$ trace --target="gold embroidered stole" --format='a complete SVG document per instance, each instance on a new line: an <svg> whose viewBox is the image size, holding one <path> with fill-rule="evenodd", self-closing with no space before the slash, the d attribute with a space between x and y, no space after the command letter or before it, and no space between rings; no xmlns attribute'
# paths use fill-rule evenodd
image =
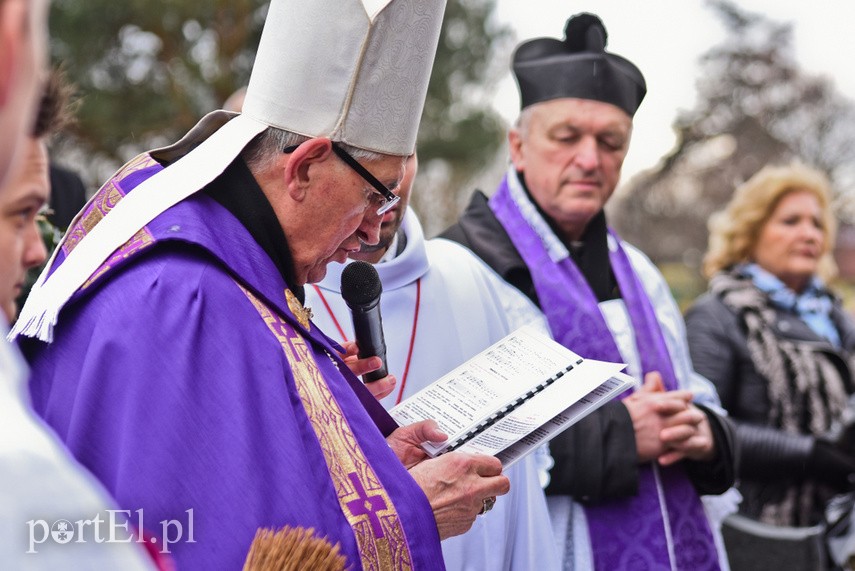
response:
<svg viewBox="0 0 855 571"><path fill-rule="evenodd" d="M244 287L238 284L281 345L290 366L304 408L323 452L329 473L334 485L341 509L353 530L360 554L363 570L412 570L411 556L399 517L390 497L379 480L358 443L339 405L330 391L305 339L287 323Z"/></svg>
<svg viewBox="0 0 855 571"><path fill-rule="evenodd" d="M147 154L141 154L127 163L109 180L100 188L72 223L59 247L68 255L77 245L116 205L125 195L119 188L117 184L130 175L137 171L159 164ZM131 239L113 253L93 274L80 288L84 290L117 263L134 253L154 243L154 239L150 232L144 227L137 232Z"/></svg>

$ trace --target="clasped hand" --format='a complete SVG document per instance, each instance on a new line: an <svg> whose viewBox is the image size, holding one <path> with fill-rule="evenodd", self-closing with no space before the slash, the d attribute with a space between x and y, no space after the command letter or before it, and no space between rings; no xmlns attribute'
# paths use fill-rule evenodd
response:
<svg viewBox="0 0 855 571"><path fill-rule="evenodd" d="M715 453L712 433L706 414L692 404L692 392L685 390L665 391L661 376L657 371L646 374L643 386L623 401L629 412L635 432L639 463L657 460L660 465L667 466L684 459L701 460L711 460Z"/></svg>
<svg viewBox="0 0 855 571"><path fill-rule="evenodd" d="M501 461L491 456L452 452L430 459L419 445L425 441L444 442L448 436L438 430L436 422L431 419L396 429L387 439L390 446L424 492L432 508L441 540L458 535L469 530L483 507L485 499L506 494L510 488L510 481L502 473Z"/></svg>

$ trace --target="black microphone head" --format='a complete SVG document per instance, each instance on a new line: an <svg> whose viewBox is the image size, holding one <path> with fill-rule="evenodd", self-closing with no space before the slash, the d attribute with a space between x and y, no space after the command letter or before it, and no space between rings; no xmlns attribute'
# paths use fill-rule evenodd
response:
<svg viewBox="0 0 855 571"><path fill-rule="evenodd" d="M382 291L382 285L377 272L372 264L362 261L354 261L346 266L341 275L341 294L346 303L350 306L362 306L378 300Z"/></svg>

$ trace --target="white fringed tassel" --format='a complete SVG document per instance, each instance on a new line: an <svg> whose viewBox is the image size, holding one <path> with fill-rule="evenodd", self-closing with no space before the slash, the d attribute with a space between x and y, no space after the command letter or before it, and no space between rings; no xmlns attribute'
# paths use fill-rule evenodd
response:
<svg viewBox="0 0 855 571"><path fill-rule="evenodd" d="M51 343L53 340L53 331L57 322L58 310L54 308L48 308L34 315L21 315L16 322L14 327L7 336L8 341L14 341L19 334L28 337L36 338L46 343Z"/></svg>

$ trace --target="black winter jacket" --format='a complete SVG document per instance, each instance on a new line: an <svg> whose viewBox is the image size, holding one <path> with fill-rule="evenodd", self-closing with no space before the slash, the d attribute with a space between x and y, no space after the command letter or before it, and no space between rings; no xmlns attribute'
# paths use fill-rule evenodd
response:
<svg viewBox="0 0 855 571"><path fill-rule="evenodd" d="M716 295L708 293L701 296L686 314L689 347L695 370L715 384L724 406L734 423L739 444L739 486L744 498L739 511L757 519L766 501L778 501L787 486L795 482L816 479L841 491L849 489L849 475L855 473L855 458L843 453L831 443L809 435L790 434L768 425L770 402L767 390L768 382L756 369L748 350L745 325L740 317ZM773 333L780 339L799 342L815 351L827 354L848 383L848 392L852 393L852 373L844 356L829 343L811 330L806 323L792 313L775 308L776 321ZM832 315L845 351L855 350L855 322L837 304L833 309ZM811 523L817 523L822 517L821 506L816 506Z"/></svg>

